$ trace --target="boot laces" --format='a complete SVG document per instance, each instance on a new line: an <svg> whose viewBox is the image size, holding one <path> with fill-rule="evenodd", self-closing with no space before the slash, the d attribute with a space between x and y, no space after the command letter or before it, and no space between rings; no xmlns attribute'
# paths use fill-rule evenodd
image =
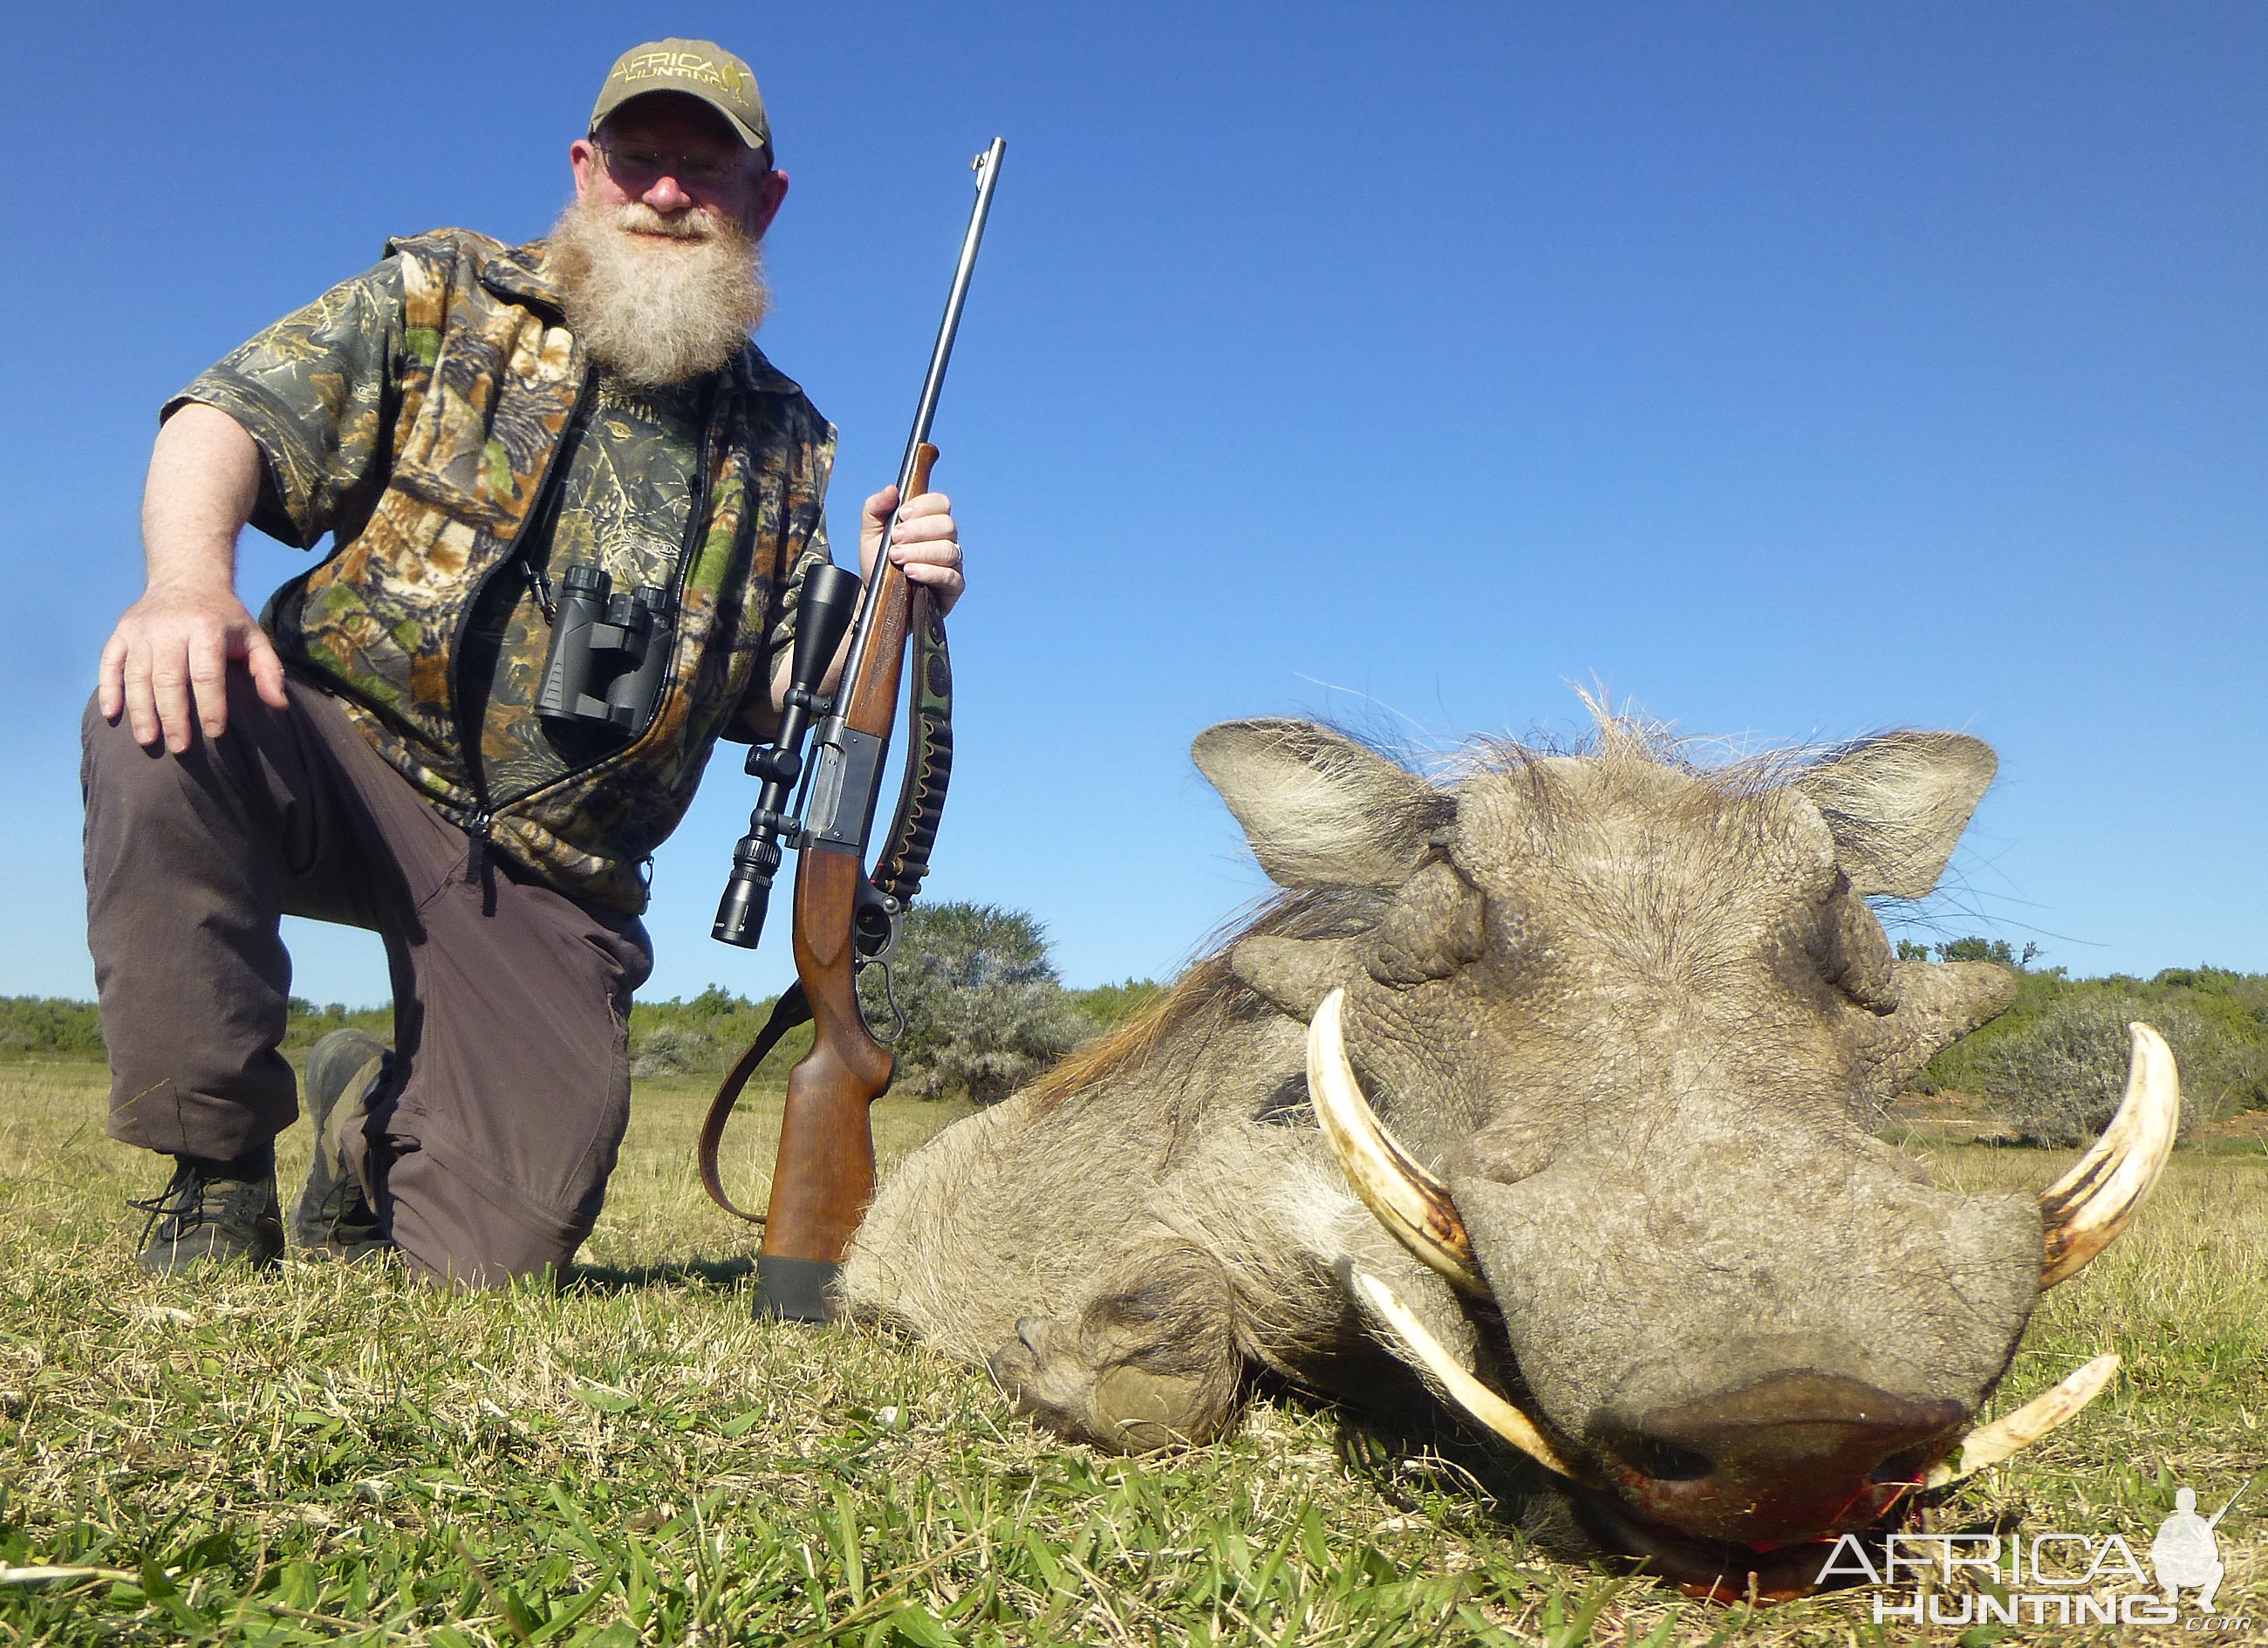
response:
<svg viewBox="0 0 2268 1648"><path fill-rule="evenodd" d="M128 1206L148 1214L141 1240L145 1247L155 1238L176 1245L210 1219L218 1221L218 1206L225 1202L227 1193L217 1188L227 1182L218 1175L202 1172L191 1163L183 1160L162 1193L151 1198L129 1198Z"/></svg>

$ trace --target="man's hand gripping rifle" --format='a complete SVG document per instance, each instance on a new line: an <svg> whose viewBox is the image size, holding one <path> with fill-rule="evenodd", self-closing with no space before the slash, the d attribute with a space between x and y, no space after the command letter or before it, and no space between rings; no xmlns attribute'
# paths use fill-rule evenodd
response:
<svg viewBox="0 0 2268 1648"><path fill-rule="evenodd" d="M704 1122L697 1153L704 1185L721 1207L766 1228L758 1262L757 1314L817 1321L833 1313L829 1286L874 1188L869 1105L887 1088L895 1059L866 1026L855 989L857 970L894 950L902 911L926 872L951 762L950 673L941 616L887 555L898 513L892 511L869 582L832 565L812 568L801 590L784 710L775 745L751 751L746 769L763 781L711 934L740 947L755 948L784 845L799 848L792 936L799 982L782 996L764 1029L727 1076ZM755 1217L736 1207L721 1187L717 1154L725 1122L747 1081L784 1031L808 1019L814 1024L813 1048L792 1070L768 1212ZM898 478L899 505L927 491L936 450L927 441L1005 147L999 139L974 161L977 194ZM909 639L916 652L904 775L897 815L873 873L865 868ZM820 691L847 627L850 640L839 686L831 700ZM801 746L810 731L814 758L806 764Z"/></svg>

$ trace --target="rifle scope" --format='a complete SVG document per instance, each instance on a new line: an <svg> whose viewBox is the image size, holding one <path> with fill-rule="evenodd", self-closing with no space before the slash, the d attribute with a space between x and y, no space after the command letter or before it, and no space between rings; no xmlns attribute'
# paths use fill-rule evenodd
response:
<svg viewBox="0 0 2268 1648"><path fill-rule="evenodd" d="M803 775L802 742L810 724L829 706L817 690L851 620L862 583L858 576L828 562L807 570L799 601L789 687L775 743L751 749L745 770L763 781L747 834L736 845L732 870L711 932L714 938L745 949L757 948L775 877L782 859L781 835L792 820L784 804Z"/></svg>

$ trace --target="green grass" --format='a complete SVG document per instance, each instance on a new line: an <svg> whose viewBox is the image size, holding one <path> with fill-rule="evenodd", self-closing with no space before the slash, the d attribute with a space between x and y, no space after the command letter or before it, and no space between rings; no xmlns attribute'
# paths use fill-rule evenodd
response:
<svg viewBox="0 0 2268 1648"><path fill-rule="evenodd" d="M908 1343L848 1329L755 1326L748 1319L747 1236L699 1197L689 1156L703 1093L694 1082L647 1084L587 1269L565 1289L465 1296L414 1288L391 1271L308 1266L164 1282L133 1269L123 1196L156 1188L155 1166L102 1137L99 1073L82 1064L0 1067L0 1642L939 1643L1890 1643L1917 1640L1911 1627L1874 1628L1865 1593L1751 1611L1693 1603L1652 1584L1554 1559L1506 1519L1491 1461L1458 1435L1387 1438L1292 1396L1262 1394L1233 1441L1181 1455L1129 1461L1060 1445L1015 1416L983 1377ZM2050 1296L2007 1386L2016 1401L2106 1347L2127 1357L2121 1382L2069 1430L1935 1509L1936 1526L2121 1532L2141 1550L2183 1482L2214 1508L2268 1458L2268 1159L2229 1152L2180 1157L2142 1225L2081 1279ZM2265 1481L2223 1521L2224 1609L2268 1622L2268 1583L2255 1547ZM2017 1151L1937 1150L1940 1173L1970 1186L2043 1183L2063 1159ZM730 1141L734 1188L761 1196L776 1091ZM883 1156L902 1153L953 1112L889 1100L877 1110ZM2011 1642L2084 1640L2026 1624Z"/></svg>

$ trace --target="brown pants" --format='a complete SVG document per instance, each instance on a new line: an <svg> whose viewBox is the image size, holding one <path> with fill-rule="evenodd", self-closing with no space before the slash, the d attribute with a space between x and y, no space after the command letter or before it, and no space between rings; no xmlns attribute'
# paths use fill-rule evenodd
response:
<svg viewBox="0 0 2268 1648"><path fill-rule="evenodd" d="M468 841L379 757L336 702L294 677L284 712L261 703L241 670L232 670L228 731L178 755L145 750L89 705L83 725L89 933L113 1078L108 1131L114 1138L162 1152L230 1159L261 1147L298 1116L296 1078L280 1054L291 967L278 928L286 913L376 931L389 957L396 1019L392 1078L344 1131L349 1153L395 1245L419 1272L479 1285L539 1273L568 1262L595 1223L628 1119L627 1017L632 992L651 971L651 948L639 920L568 897L496 858L479 883L465 879Z"/></svg>

